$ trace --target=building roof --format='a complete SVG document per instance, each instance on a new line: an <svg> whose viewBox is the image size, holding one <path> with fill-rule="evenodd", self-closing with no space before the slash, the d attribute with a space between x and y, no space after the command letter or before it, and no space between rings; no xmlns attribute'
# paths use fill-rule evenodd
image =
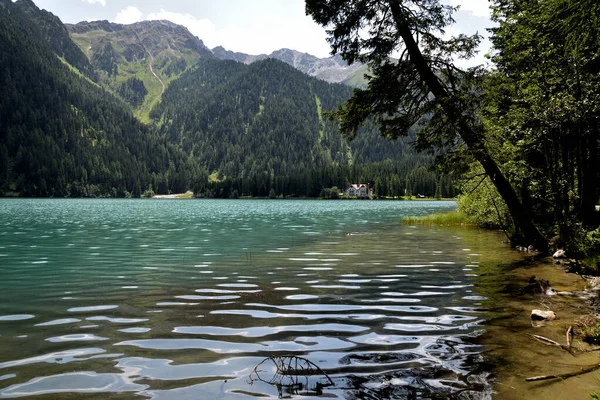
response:
<svg viewBox="0 0 600 400"><path fill-rule="evenodd" d="M362 187L368 188L368 184L352 184L348 185L348 190L351 186L352 187L357 190L361 188Z"/></svg>

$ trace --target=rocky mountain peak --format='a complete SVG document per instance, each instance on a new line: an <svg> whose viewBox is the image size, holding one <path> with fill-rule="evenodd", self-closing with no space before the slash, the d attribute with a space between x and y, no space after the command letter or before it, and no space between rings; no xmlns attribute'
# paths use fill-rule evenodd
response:
<svg viewBox="0 0 600 400"><path fill-rule="evenodd" d="M91 31L98 31L113 32L122 30L124 26L120 24L110 22L106 20L99 20L95 21L83 21L76 24L64 24L71 33L84 34Z"/></svg>
<svg viewBox="0 0 600 400"><path fill-rule="evenodd" d="M282 61L307 74L329 82L336 83L344 82L360 71L363 65L359 63L354 64L350 66L338 55L326 58L319 58L313 55L307 53L303 53L289 48L284 48L274 51L270 54L252 55L227 50L220 45L211 50L214 56L220 59L233 60L247 64L267 58L273 58Z"/></svg>
<svg viewBox="0 0 600 400"><path fill-rule="evenodd" d="M126 49L132 50L131 45L137 46L141 45L145 47L144 51L148 52L155 57L165 52L175 56L181 53L195 53L197 57L213 55L200 39L195 36L185 27L166 20L142 21L127 25L112 23L105 20L102 21L81 22L75 25L66 24L67 28L75 40L84 40L89 42L90 50L94 50L95 45L105 41L113 42ZM140 49L136 48L134 52L138 53Z"/></svg>

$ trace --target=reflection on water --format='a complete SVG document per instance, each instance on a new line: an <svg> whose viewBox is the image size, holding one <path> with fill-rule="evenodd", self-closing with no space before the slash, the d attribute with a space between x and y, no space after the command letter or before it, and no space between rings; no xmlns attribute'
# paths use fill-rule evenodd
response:
<svg viewBox="0 0 600 400"><path fill-rule="evenodd" d="M278 397L278 388L267 382L249 380L256 366L267 358L294 356L309 361L330 377L335 386L322 387L323 396L338 398L445 398L450 397L487 398L491 389L478 367L482 349L470 340L481 333L483 319L480 308L483 298L472 291L480 265L503 250L501 236L464 229L399 226L401 215L415 215L452 209L453 202L190 201L96 200L0 200L0 399L51 393L53 399L72 394L99 395L103 398L140 396L154 399Z"/></svg>

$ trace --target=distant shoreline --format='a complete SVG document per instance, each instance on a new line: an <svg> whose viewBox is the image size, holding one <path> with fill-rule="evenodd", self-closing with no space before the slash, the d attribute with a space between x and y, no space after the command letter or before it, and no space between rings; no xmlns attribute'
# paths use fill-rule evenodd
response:
<svg viewBox="0 0 600 400"><path fill-rule="evenodd" d="M330 199L319 197L302 197L292 196L271 198L267 197L261 197L241 196L238 198L225 200L321 200L344 201L369 200L372 201L456 201L456 198L436 198L432 197L420 198L411 197L385 198L360 199L347 197L335 199ZM21 197L16 194L6 194L0 195L0 199L120 199L131 198L129 197L74 197ZM155 195L151 197L140 197L143 199L194 199L193 192L189 191L185 193L164 195ZM216 197L210 198L200 197L196 199L225 199L223 198Z"/></svg>
<svg viewBox="0 0 600 400"><path fill-rule="evenodd" d="M331 199L319 197L301 197L289 196L284 198L282 197L271 198L267 197L260 197L242 196L236 199L242 200L263 199L280 200L298 199L303 200L364 200L387 201L456 201L456 198L443 198L425 197L421 198L414 196L406 197L408 196L403 196L395 198L366 198L364 199L352 197L342 197L334 199ZM154 199L189 199L194 198L193 192L187 191L186 193L163 195L155 195L150 198ZM206 198L198 198L202 200ZM211 198L214 199L221 199L219 198Z"/></svg>

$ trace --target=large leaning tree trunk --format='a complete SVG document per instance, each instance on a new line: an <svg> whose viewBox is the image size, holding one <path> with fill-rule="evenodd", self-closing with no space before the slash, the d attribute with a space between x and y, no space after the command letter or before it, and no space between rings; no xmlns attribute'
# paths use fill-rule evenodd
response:
<svg viewBox="0 0 600 400"><path fill-rule="evenodd" d="M478 70L463 71L454 64L455 57L472 57L481 36L460 36L444 39L444 28L454 22L452 16L453 8L442 4L439 0L306 0L306 11L318 23L328 28L329 40L333 53L339 53L349 64L358 61L368 64L372 72L366 89L356 89L352 97L330 116L338 120L342 133L351 138L366 120L372 119L379 124L383 136L393 139L407 134L409 127L417 123L426 126L417 141L420 147L431 146L453 151L465 149L469 155L480 163L506 203L514 222L526 241L544 253L548 252L548 242L534 224L512 186L486 148L482 125L477 116L477 90L470 83Z"/></svg>
<svg viewBox="0 0 600 400"><path fill-rule="evenodd" d="M457 107L452 97L446 90L427 63L414 39L398 2L393 0L389 0L392 15L409 55L419 74L439 103L449 119L458 127L458 133L466 144L477 161L481 164L505 202L515 223L526 239L530 241L538 249L543 252L548 252L548 243L527 214L513 187L503 174L497 164L486 149L483 140L462 116L461 112Z"/></svg>

